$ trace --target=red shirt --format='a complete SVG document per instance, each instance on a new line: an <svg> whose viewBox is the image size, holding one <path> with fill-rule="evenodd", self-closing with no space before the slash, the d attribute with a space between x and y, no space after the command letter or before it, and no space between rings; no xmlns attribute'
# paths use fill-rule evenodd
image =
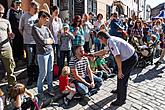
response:
<svg viewBox="0 0 165 110"><path fill-rule="evenodd" d="M69 77L67 76L62 76L62 74L59 78L59 87L61 94L65 89L66 91L66 87L69 83Z"/></svg>

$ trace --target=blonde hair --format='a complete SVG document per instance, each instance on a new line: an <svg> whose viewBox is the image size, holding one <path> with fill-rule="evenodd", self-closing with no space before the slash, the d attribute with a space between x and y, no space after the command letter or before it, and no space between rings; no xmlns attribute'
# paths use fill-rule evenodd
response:
<svg viewBox="0 0 165 110"><path fill-rule="evenodd" d="M67 66L65 66L62 70L62 75L65 76L70 74L70 68Z"/></svg>
<svg viewBox="0 0 165 110"><path fill-rule="evenodd" d="M9 95L8 93L9 97L14 98L16 98L16 96L21 94L25 93L25 85L20 83L17 83L17 84L10 88L9 91Z"/></svg>

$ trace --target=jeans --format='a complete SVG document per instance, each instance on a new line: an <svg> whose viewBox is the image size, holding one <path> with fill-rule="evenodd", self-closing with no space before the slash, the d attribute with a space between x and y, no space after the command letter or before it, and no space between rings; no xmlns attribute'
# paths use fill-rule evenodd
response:
<svg viewBox="0 0 165 110"><path fill-rule="evenodd" d="M38 91L38 93L42 93L43 91L43 86L45 78L46 78L46 79L48 83L48 89L50 92L53 88L53 83L52 85L53 78L52 80L53 74L53 68L54 56L53 51L49 54L44 54L46 55L42 54L38 54L37 56L37 60L39 65L39 75L37 83Z"/></svg>
<svg viewBox="0 0 165 110"><path fill-rule="evenodd" d="M88 88L88 86L81 82L77 81L75 82L76 88L79 94L80 93L81 95L85 95L89 94L92 89L90 88ZM102 78L98 77L94 75L93 75L95 86L93 89L95 89L99 90L99 89L101 86L103 81ZM86 76L85 79L87 82L90 82L90 80L88 76Z"/></svg>
<svg viewBox="0 0 165 110"><path fill-rule="evenodd" d="M36 67L37 64L36 59L36 45L34 44L25 44L25 46L27 57L27 62L28 60L27 67L27 75L29 79L33 80L35 76L35 80L37 76L38 78L38 72L37 72L35 67Z"/></svg>
<svg viewBox="0 0 165 110"><path fill-rule="evenodd" d="M61 64L61 68L63 68L65 63L65 57L67 57L67 65L69 65L69 63L71 56L71 50L67 50L69 51L60 51Z"/></svg>

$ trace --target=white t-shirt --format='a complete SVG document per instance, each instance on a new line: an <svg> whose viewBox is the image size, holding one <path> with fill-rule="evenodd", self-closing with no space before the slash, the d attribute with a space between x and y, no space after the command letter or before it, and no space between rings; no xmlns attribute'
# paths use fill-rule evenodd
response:
<svg viewBox="0 0 165 110"><path fill-rule="evenodd" d="M134 47L124 40L118 37L110 36L110 37L107 41L107 45L105 49L104 47L105 50L110 51L111 51L114 56L119 55L121 56L121 60L124 61L128 59L133 55L135 51Z"/></svg>
<svg viewBox="0 0 165 110"><path fill-rule="evenodd" d="M58 18L56 22L53 18L53 20L52 23L54 35L52 36L54 36L55 44L58 44L58 33L62 28L62 23L60 18Z"/></svg>

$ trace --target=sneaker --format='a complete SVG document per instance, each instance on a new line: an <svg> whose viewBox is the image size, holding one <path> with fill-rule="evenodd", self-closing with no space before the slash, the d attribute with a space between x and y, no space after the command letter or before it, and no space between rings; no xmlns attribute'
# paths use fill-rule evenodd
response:
<svg viewBox="0 0 165 110"><path fill-rule="evenodd" d="M112 78L116 76L116 74L114 73L110 73L109 75L108 73L108 78Z"/></svg>
<svg viewBox="0 0 165 110"><path fill-rule="evenodd" d="M83 100L88 102L89 100L90 102L90 98L89 95L85 95L81 98L83 98Z"/></svg>
<svg viewBox="0 0 165 110"><path fill-rule="evenodd" d="M127 102L123 101L123 102L117 100L111 103L112 106L121 106Z"/></svg>
<svg viewBox="0 0 165 110"><path fill-rule="evenodd" d="M155 65L160 64L162 64L162 61L156 61L158 62L154 63Z"/></svg>
<svg viewBox="0 0 165 110"><path fill-rule="evenodd" d="M111 93L116 94L117 94L117 90L112 90Z"/></svg>
<svg viewBox="0 0 165 110"><path fill-rule="evenodd" d="M46 98L44 94L43 93L39 93L41 94L38 94L38 99L44 101L46 100Z"/></svg>
<svg viewBox="0 0 165 110"><path fill-rule="evenodd" d="M63 100L64 103L67 107L69 105L69 101L71 100L66 97L64 97Z"/></svg>
<svg viewBox="0 0 165 110"><path fill-rule="evenodd" d="M55 96L55 91L53 90L49 91L47 91L48 94L53 97Z"/></svg>

